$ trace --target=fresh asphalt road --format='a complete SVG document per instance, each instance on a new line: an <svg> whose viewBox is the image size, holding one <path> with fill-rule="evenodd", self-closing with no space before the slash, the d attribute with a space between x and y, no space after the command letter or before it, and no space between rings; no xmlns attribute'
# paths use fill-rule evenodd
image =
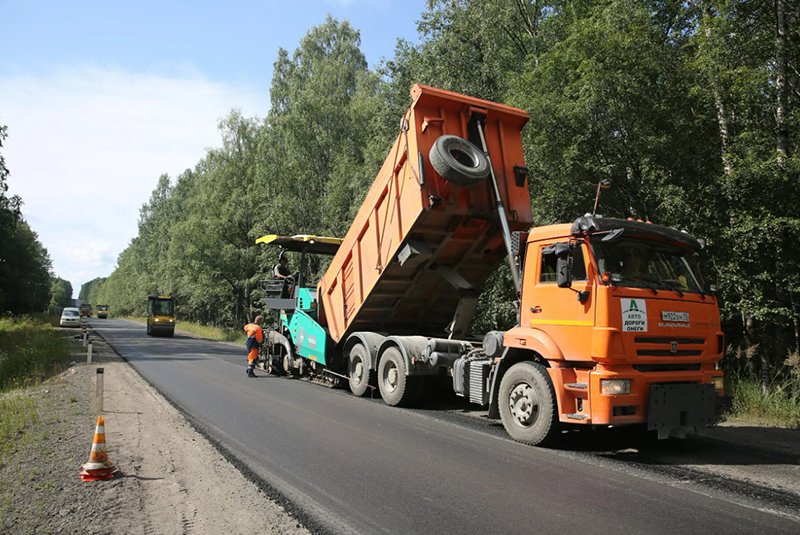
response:
<svg viewBox="0 0 800 535"><path fill-rule="evenodd" d="M798 521L758 508L739 505L724 498L583 460L515 443L505 437L421 411L399 409L305 382L264 375L254 379L245 377L246 349L228 344L198 339L177 333L174 338L148 338L143 325L116 319L92 320L90 325L129 363L235 459L236 464L271 491L276 490L290 502L289 507L312 531L373 534L569 533L618 534L799 533Z"/></svg>

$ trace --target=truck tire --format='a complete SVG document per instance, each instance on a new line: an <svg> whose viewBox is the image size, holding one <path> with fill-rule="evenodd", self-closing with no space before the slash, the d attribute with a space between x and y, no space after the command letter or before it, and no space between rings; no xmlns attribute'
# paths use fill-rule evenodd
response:
<svg viewBox="0 0 800 535"><path fill-rule="evenodd" d="M450 182L460 187L471 188L480 185L489 174L490 169L488 160L479 148L465 139L452 135L444 135L437 138L429 152L429 159L436 172Z"/></svg>
<svg viewBox="0 0 800 535"><path fill-rule="evenodd" d="M512 366L504 375L501 382L498 400L501 419L505 429L514 440L531 445L545 445L555 439L559 434L557 401L553 385L545 368L539 364L532 362L521 362Z"/></svg>
<svg viewBox="0 0 800 535"><path fill-rule="evenodd" d="M364 396L371 388L375 386L376 378L376 371L370 370L367 355L367 349L360 343L352 347L349 355L348 372L349 384L351 392L357 396Z"/></svg>
<svg viewBox="0 0 800 535"><path fill-rule="evenodd" d="M408 406L418 399L420 392L418 377L407 376L405 360L398 347L390 347L382 354L378 369L378 384L381 395L385 402L392 406Z"/></svg>

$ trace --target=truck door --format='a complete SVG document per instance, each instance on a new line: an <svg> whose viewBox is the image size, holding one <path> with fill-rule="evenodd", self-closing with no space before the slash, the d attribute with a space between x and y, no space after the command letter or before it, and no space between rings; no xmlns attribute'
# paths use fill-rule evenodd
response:
<svg viewBox="0 0 800 535"><path fill-rule="evenodd" d="M572 288L559 288L556 281L556 255L551 246L555 241L529 243L526 255L526 267L523 288L521 326L545 331L557 344L566 359L570 360L572 355L586 357L591 353L591 330L594 325L594 306L595 298L592 284L588 275L590 269L584 244L576 244L572 256Z"/></svg>

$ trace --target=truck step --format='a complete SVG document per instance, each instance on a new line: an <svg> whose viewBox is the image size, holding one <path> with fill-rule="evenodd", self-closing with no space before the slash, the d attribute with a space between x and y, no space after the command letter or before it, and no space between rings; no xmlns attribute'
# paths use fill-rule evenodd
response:
<svg viewBox="0 0 800 535"><path fill-rule="evenodd" d="M565 383L564 385L566 388L583 390L587 390L588 388L588 384L586 383Z"/></svg>
<svg viewBox="0 0 800 535"><path fill-rule="evenodd" d="M589 419L589 416L584 414L576 413L571 413L569 414L565 414L565 417L572 419L579 420L585 420Z"/></svg>

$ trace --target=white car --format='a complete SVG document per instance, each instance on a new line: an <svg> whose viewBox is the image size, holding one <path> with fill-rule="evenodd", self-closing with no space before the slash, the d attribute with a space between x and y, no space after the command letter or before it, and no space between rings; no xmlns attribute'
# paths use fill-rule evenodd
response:
<svg viewBox="0 0 800 535"><path fill-rule="evenodd" d="M73 307L68 307L63 309L62 314L60 320L60 327L80 327L80 309Z"/></svg>

